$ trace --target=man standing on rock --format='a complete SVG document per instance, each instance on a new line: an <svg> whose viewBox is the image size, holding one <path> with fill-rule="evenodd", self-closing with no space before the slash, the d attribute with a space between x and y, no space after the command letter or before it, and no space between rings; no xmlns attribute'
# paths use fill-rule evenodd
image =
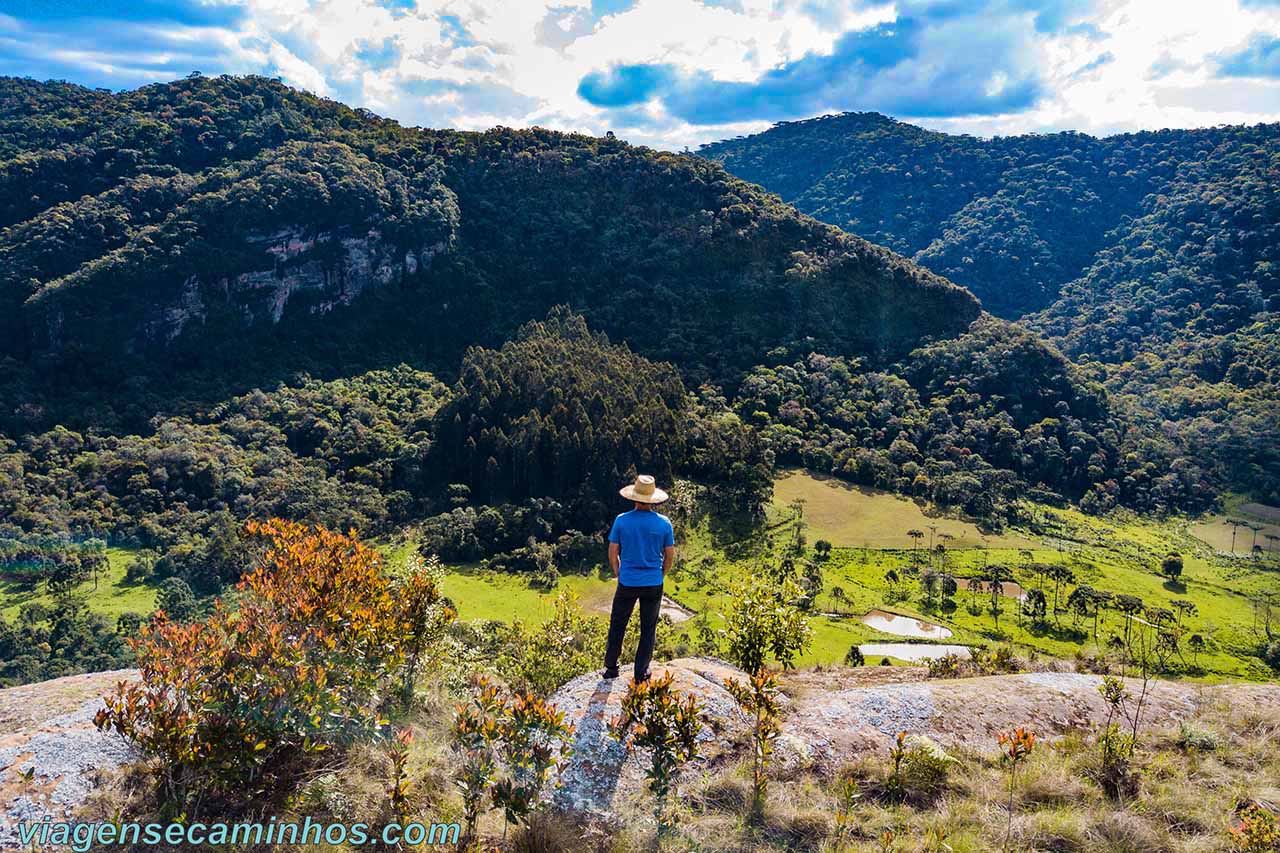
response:
<svg viewBox="0 0 1280 853"><path fill-rule="evenodd" d="M605 658L604 679L618 678L618 662L627 626L637 601L640 609L640 636L634 666L635 681L645 681L649 676L649 667L655 644L656 630L663 594L663 580L674 559L674 533L671 520L654 509L670 496L657 486L652 475L638 475L635 482L620 489L621 496L633 502L635 509L617 515L609 535L608 560L618 581L612 605Z"/></svg>

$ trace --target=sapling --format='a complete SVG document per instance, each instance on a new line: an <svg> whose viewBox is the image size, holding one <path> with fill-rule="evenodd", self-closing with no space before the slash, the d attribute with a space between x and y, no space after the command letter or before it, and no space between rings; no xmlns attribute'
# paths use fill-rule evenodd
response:
<svg viewBox="0 0 1280 853"><path fill-rule="evenodd" d="M642 747L651 750L651 762L646 774L649 791L655 795L655 815L660 839L668 828L665 820L669 795L675 789L680 771L684 764L697 757L697 738L703 727L699 716L701 709L694 695L682 696L672 688L673 676L668 673L658 679L639 682L632 680L621 704L621 714L611 723L611 733L626 745L629 753Z"/></svg>
<svg viewBox="0 0 1280 853"><path fill-rule="evenodd" d="M404 636L405 660L402 670L401 689L401 700L407 706L412 700L418 674L429 650L437 646L447 627L456 617L456 611L446 603L441 590L443 571L438 559L433 556L425 560L415 555L409 559L408 572L398 580L393 594L403 603L405 628Z"/></svg>
<svg viewBox="0 0 1280 853"><path fill-rule="evenodd" d="M507 825L525 822L539 800L542 791L551 775L567 761L572 748L569 738L574 728L565 722L563 713L540 697L530 693L517 693L507 705L500 722L500 736L497 743L499 759L505 770L493 787L494 805L502 809Z"/></svg>
<svg viewBox="0 0 1280 853"><path fill-rule="evenodd" d="M1034 747L1036 736L1034 732L1021 726L1010 732L998 734L997 738L1002 750L1001 760L1010 767L1008 813L1004 849L1008 850L1011 837L1017 772L1019 765L1029 757Z"/></svg>
<svg viewBox="0 0 1280 853"><path fill-rule="evenodd" d="M902 763L907 753L906 745L907 731L900 731L896 737L894 745L890 749L890 756L892 767L886 786L888 795L892 798L900 800L905 796L905 786L902 779Z"/></svg>
<svg viewBox="0 0 1280 853"><path fill-rule="evenodd" d="M763 816L763 806L767 783L765 771L772 751L772 744L780 730L780 711L777 675L765 669L766 658L770 654L785 669L790 667L795 657L807 646L810 639L809 627L802 613L793 606L797 591L794 581L786 580L779 586L769 586L756 579L745 588L726 618L726 653L749 676L746 682L726 678L726 687L753 720L753 795L751 819L758 822Z"/></svg>
<svg viewBox="0 0 1280 853"><path fill-rule="evenodd" d="M752 734L753 747L751 820L756 823L763 818L764 801L767 793L767 766L772 753L773 743L781 731L779 694L776 673L764 671L750 677L746 683L733 679L726 679L726 687L740 705L753 719Z"/></svg>
<svg viewBox="0 0 1280 853"><path fill-rule="evenodd" d="M391 782L388 792L389 801L393 811L402 825L407 822L411 785L407 770L409 750L414 738L412 729L406 728L397 732L390 745L388 753L392 766Z"/></svg>
<svg viewBox="0 0 1280 853"><path fill-rule="evenodd" d="M1107 718L1097 739L1100 751L1103 787L1114 796L1118 796L1128 775L1128 760L1133 748L1133 740L1121 730L1116 718L1123 715L1123 708L1131 697L1120 679L1106 675L1098 689L1107 707Z"/></svg>
<svg viewBox="0 0 1280 853"><path fill-rule="evenodd" d="M483 804L487 797L497 769L495 747L499 734L499 716L503 707L497 688L480 678L475 695L470 702L457 706L452 733L454 744L461 756L461 771L456 783L462 795L463 803L464 829L459 845L459 850L468 850L474 839L476 826Z"/></svg>
<svg viewBox="0 0 1280 853"><path fill-rule="evenodd" d="M858 781L851 776L846 775L840 780L836 792L838 800L836 815L836 829L838 838L843 840L851 837L856 829L855 809L862 796L859 787Z"/></svg>

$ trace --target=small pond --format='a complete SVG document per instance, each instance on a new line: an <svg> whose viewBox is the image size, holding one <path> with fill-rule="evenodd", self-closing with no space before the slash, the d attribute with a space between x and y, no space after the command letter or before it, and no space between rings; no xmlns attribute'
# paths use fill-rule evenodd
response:
<svg viewBox="0 0 1280 853"><path fill-rule="evenodd" d="M964 657L971 656L968 646L949 644L895 643L869 643L858 646L869 664L878 663L880 658L889 657L914 662L921 662L940 658L948 654L955 654Z"/></svg>
<svg viewBox="0 0 1280 853"><path fill-rule="evenodd" d="M914 618L876 609L868 612L860 619L867 625L881 631L895 635L927 639L944 639L952 636L952 632L947 628Z"/></svg>
<svg viewBox="0 0 1280 853"><path fill-rule="evenodd" d="M664 595L661 602L660 616L667 616L674 623L679 623L687 620L692 617L693 612L683 607L667 596Z"/></svg>

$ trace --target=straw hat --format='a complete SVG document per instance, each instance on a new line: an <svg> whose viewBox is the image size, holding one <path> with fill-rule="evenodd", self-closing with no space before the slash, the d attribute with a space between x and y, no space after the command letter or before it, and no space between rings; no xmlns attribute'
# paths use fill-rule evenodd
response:
<svg viewBox="0 0 1280 853"><path fill-rule="evenodd" d="M636 502L650 504L659 504L665 502L669 497L668 492L656 487L654 477L650 475L638 475L634 483L620 489L619 494L626 499Z"/></svg>

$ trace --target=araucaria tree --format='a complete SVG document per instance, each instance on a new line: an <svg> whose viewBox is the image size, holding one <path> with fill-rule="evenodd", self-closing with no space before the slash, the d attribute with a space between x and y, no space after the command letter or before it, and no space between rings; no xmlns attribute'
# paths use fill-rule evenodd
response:
<svg viewBox="0 0 1280 853"><path fill-rule="evenodd" d="M749 583L726 618L726 648L729 658L748 674L747 682L728 678L725 685L752 720L753 760L753 793L751 817L754 823L762 819L767 785L766 771L773 743L779 733L779 695L777 674L766 669L766 658L771 655L783 669L789 668L797 655L806 648L810 640L810 630L804 615L791 604L799 593L793 581L787 581L779 586L768 585L757 579Z"/></svg>
<svg viewBox="0 0 1280 853"><path fill-rule="evenodd" d="M681 767L697 756L697 738L703 727L699 716L701 709L694 695L681 696L672 686L674 677L668 673L658 679L640 682L632 681L622 701L621 713L611 724L611 732L626 744L629 753L641 748L651 750L650 765L646 773L649 790L655 796L655 815L660 839L668 826L665 821L669 796L675 788Z"/></svg>

